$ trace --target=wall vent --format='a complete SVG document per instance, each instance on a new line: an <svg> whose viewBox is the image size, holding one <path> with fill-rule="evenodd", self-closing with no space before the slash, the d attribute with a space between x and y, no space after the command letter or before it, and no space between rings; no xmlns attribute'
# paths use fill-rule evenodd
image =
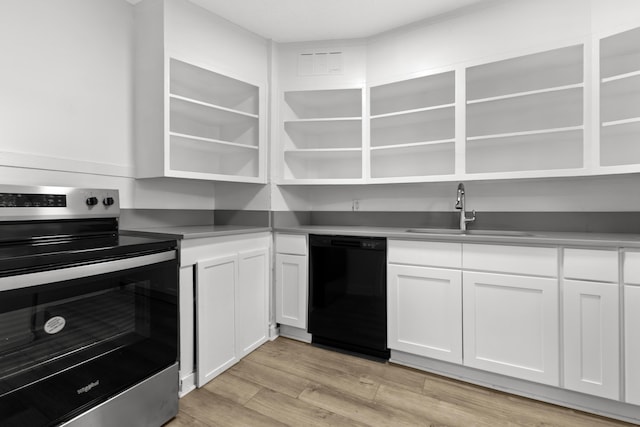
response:
<svg viewBox="0 0 640 427"><path fill-rule="evenodd" d="M339 75L343 73L343 62L342 57L343 53L338 51L331 51L329 52L310 52L300 53L298 57L298 76L305 76L334 75Z"/></svg>

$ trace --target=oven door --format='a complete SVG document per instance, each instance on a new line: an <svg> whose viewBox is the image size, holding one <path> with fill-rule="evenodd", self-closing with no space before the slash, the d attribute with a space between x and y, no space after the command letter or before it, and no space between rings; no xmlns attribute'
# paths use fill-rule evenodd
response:
<svg viewBox="0 0 640 427"><path fill-rule="evenodd" d="M175 251L163 252L16 276L0 278L0 413L2 426L48 426L63 422L101 403L116 394L175 363L177 359L178 293L178 271Z"/></svg>

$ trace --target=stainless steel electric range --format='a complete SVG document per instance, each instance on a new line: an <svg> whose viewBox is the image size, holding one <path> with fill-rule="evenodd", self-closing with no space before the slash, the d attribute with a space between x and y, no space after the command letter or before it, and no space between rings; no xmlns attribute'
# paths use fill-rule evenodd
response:
<svg viewBox="0 0 640 427"><path fill-rule="evenodd" d="M84 189L55 187L0 186L0 426L159 426L176 415L178 408L178 277L176 241L124 235L119 233L119 196L117 190Z"/></svg>

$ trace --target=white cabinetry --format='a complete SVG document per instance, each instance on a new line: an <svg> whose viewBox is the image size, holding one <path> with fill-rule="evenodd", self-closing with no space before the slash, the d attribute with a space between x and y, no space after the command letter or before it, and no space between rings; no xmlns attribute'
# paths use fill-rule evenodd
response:
<svg viewBox="0 0 640 427"><path fill-rule="evenodd" d="M266 182L265 136L266 132L266 82L243 80L220 70L225 64L217 65L204 54L186 56L184 52L190 49L178 49L172 41L175 35L169 30L172 14L184 8L193 8L191 4L173 3L155 2L145 1L136 6L136 47L135 70L136 74L135 97L136 174L138 178L168 177L261 183ZM189 30L195 33L205 30L195 25ZM208 51L214 51L216 47L212 44ZM201 39L210 39L203 33Z"/></svg>
<svg viewBox="0 0 640 427"><path fill-rule="evenodd" d="M436 175L452 175L455 171L455 75L454 71L437 74L370 87L370 174L372 181L389 182L426 177Z"/></svg>
<svg viewBox="0 0 640 427"><path fill-rule="evenodd" d="M307 235L292 235L277 233L275 237L275 248L276 252L275 266L276 270L275 274L276 314L276 322L282 325L286 325L305 330L307 329L308 274L307 241Z"/></svg>
<svg viewBox="0 0 640 427"><path fill-rule="evenodd" d="M635 142L640 135L640 27L604 37L582 38L558 43L556 48L546 50L522 49L519 55L503 55L492 62L471 59L448 64L428 75L416 76L418 70L407 70L406 79L398 79L399 72L388 78L368 83L366 108L360 108L361 90L341 88L283 92L281 125L282 167L281 184L329 184L386 183L456 180L526 178L553 176L576 176L640 171L640 149ZM346 95L355 90L357 95Z"/></svg>
<svg viewBox="0 0 640 427"><path fill-rule="evenodd" d="M299 183L361 182L363 177L363 88L346 88L344 89L285 91L281 102L282 128L281 132L282 158L282 170L281 175L283 182L292 181Z"/></svg>
<svg viewBox="0 0 640 427"><path fill-rule="evenodd" d="M388 348L455 363L462 363L462 302L461 243L441 243L389 240L388 245L387 289L388 299Z"/></svg>
<svg viewBox="0 0 640 427"><path fill-rule="evenodd" d="M196 375L196 385L200 387L232 365L268 339L270 251L270 235L266 233L226 237L183 240L181 248L181 265L195 265L195 279Z"/></svg>
<svg viewBox="0 0 640 427"><path fill-rule="evenodd" d="M633 252L629 251L625 253L624 264L624 312L625 384L625 390L626 402L631 403L636 405L640 405L640 252Z"/></svg>
<svg viewBox="0 0 640 427"><path fill-rule="evenodd" d="M618 253L614 250L564 249L563 309L564 347L564 388L612 399L619 399L619 314Z"/></svg>
<svg viewBox="0 0 640 427"><path fill-rule="evenodd" d="M239 322L236 326L237 354L241 358L253 351L268 339L269 295L269 276L271 269L269 247L263 246L256 249L242 251L238 253L238 279L236 289L237 322Z"/></svg>
<svg viewBox="0 0 640 427"><path fill-rule="evenodd" d="M466 170L467 174L506 172L522 174L528 171L535 171L579 168L583 167L584 95L584 80L583 45L577 45L471 67L466 70Z"/></svg>
<svg viewBox="0 0 640 427"><path fill-rule="evenodd" d="M550 385L559 385L559 333L558 288L557 273L557 249L464 244L463 249L463 320L464 365ZM523 275L535 273L538 277ZM477 269L485 271L467 271L470 269Z"/></svg>
<svg viewBox="0 0 640 427"><path fill-rule="evenodd" d="M600 165L607 167L617 167L622 171L637 171L640 164L640 148L637 143L640 133L640 27L628 31L610 36L600 41Z"/></svg>
<svg viewBox="0 0 640 427"><path fill-rule="evenodd" d="M199 388L237 362L235 337L236 331L236 313L235 292L238 264L236 254L203 261L197 263L196 272L196 350L197 384Z"/></svg>

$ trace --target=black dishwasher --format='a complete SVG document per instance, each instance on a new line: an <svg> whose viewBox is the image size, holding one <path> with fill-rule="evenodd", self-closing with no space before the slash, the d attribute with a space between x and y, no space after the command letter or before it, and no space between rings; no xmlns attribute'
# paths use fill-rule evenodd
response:
<svg viewBox="0 0 640 427"><path fill-rule="evenodd" d="M386 238L319 235L309 235L310 256L309 261L309 332L312 336L312 343L376 358L389 359L386 336L387 331L386 254L387 245Z"/></svg>

